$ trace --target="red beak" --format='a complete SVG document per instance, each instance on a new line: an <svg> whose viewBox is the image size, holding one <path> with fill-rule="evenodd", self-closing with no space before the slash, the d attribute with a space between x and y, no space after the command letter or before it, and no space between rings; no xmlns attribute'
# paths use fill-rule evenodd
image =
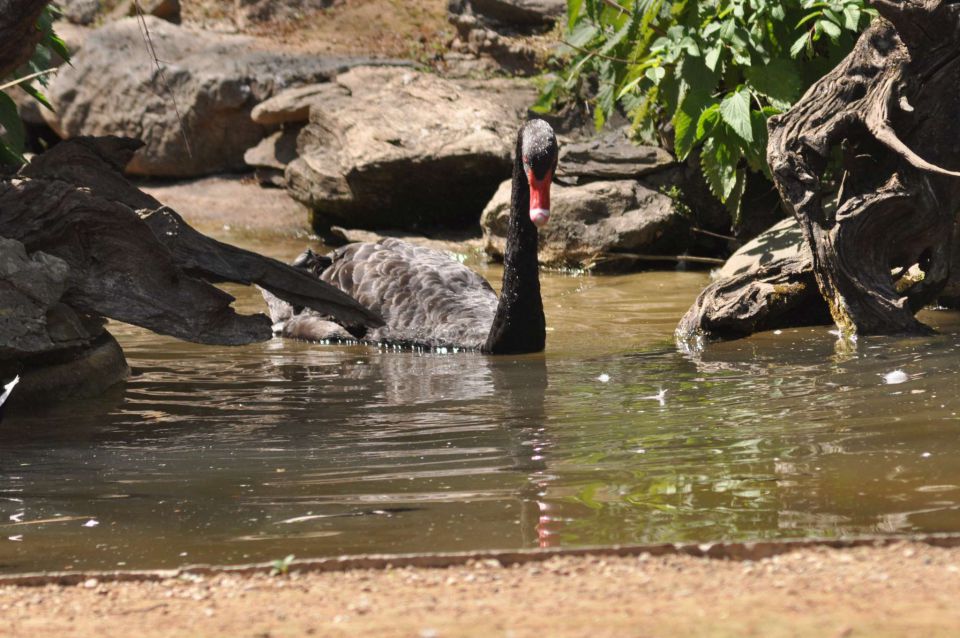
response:
<svg viewBox="0 0 960 638"><path fill-rule="evenodd" d="M550 210L550 190L553 171L548 171L544 178L539 180L535 176L533 170L529 169L527 172L528 181L530 189L530 209L529 213L531 221L539 228L546 224L549 218Z"/></svg>

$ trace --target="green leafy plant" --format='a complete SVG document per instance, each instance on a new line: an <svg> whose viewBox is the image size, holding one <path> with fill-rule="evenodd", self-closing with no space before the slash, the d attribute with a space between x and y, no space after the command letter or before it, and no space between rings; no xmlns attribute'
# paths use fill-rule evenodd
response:
<svg viewBox="0 0 960 638"><path fill-rule="evenodd" d="M536 109L547 113L570 99L582 99L592 111L598 130L618 108L632 119L637 136L646 141L656 140L660 131L672 130L673 151L680 161L698 150L703 174L711 190L738 220L748 172L770 175L765 158L768 118L789 108L809 86L844 57L876 12L862 0L568 0L568 13L560 53L562 71L544 80Z"/></svg>
<svg viewBox="0 0 960 638"><path fill-rule="evenodd" d="M281 559L273 560L270 575L272 576L285 576L288 574L290 566L296 557L292 553Z"/></svg>
<svg viewBox="0 0 960 638"><path fill-rule="evenodd" d="M57 56L66 63L70 60L66 44L54 33L53 22L58 10L53 7L47 7L41 15L35 27L41 32L41 38L31 59L13 74L12 78L0 78L0 140L0 164L19 165L25 162L23 152L26 139L26 132L15 102L7 93L11 88L18 87L30 95L46 108L53 110L42 89L47 86L50 74L56 69Z"/></svg>

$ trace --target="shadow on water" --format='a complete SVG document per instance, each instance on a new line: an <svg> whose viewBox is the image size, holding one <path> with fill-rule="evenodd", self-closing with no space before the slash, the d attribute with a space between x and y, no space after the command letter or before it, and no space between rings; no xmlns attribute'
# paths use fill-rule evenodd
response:
<svg viewBox="0 0 960 638"><path fill-rule="evenodd" d="M927 313L942 334L914 339L867 339L841 350L827 328L789 330L682 354L673 347L672 329L706 280L696 273L648 273L619 277L543 276L549 350L540 356L496 357L389 352L367 347L326 347L280 340L239 348L201 347L114 325L136 375L105 399L10 416L0 429L0 571L167 566L196 562L228 563L351 553L445 551L616 543L960 531L960 396L960 321L956 313ZM237 291L240 306L258 308L255 294Z"/></svg>

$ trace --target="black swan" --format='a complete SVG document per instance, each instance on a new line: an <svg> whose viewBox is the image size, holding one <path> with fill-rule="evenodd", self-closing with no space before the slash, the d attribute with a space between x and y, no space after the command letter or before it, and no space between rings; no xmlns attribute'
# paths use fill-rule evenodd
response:
<svg viewBox="0 0 960 638"><path fill-rule="evenodd" d="M3 386L3 392L0 396L0 422L2 422L4 410L4 405L9 397L15 386L19 383L20 379L19 374L9 383Z"/></svg>
<svg viewBox="0 0 960 638"><path fill-rule="evenodd" d="M545 323L538 272L538 227L548 222L550 187L558 156L558 143L551 127L544 120L532 119L518 131L512 181L511 212L508 224L502 291L499 300L489 283L446 253L390 238L373 243L352 243L322 257L308 250L293 262L355 298L360 303L384 316L385 326L368 331L363 341L402 346L475 350L493 354L514 354L543 351L545 344ZM311 340L350 339L345 333L331 332L328 320L313 311L295 309L265 293L276 330L285 336Z"/></svg>

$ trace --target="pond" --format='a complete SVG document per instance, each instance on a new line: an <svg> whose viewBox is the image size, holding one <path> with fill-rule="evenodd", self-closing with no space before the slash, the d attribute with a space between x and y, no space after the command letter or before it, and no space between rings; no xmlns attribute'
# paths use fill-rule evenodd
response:
<svg viewBox="0 0 960 638"><path fill-rule="evenodd" d="M135 376L104 398L9 417L0 428L0 571L155 568L202 562L231 563L352 554L581 546L598 544L875 535L960 530L960 314L926 310L921 318L941 330L936 336L906 339L870 338L842 348L828 327L791 330L710 346L701 354L680 353L672 340L676 322L710 278L699 272L651 272L622 276L542 275L549 341L545 354L515 357L382 351L368 346L324 346L280 340L238 348L193 345L113 323ZM245 242L285 259L302 249L300 241ZM236 287L239 308L250 311L263 307L256 290ZM498 286L500 270L477 265Z"/></svg>

